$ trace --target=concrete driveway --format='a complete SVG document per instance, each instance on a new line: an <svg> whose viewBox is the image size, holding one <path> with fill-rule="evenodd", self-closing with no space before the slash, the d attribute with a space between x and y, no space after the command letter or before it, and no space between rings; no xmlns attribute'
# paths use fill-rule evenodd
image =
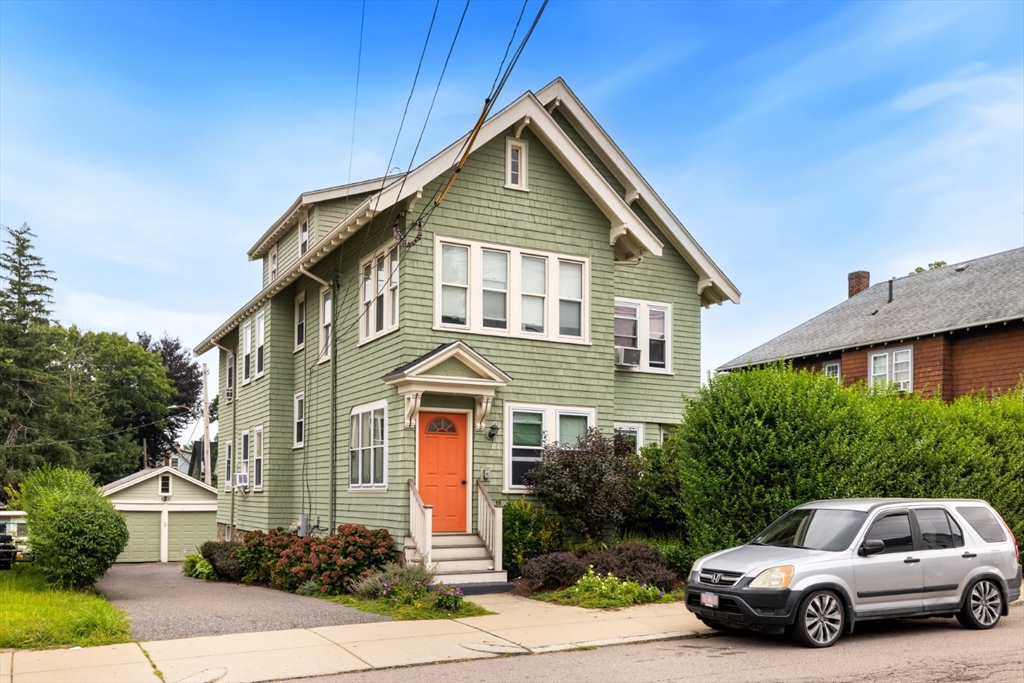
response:
<svg viewBox="0 0 1024 683"><path fill-rule="evenodd" d="M165 640L183 638L388 621L390 618L366 613L316 598L302 596L262 587L231 583L193 579L182 574L182 563L115 564L96 585L113 605L127 612L130 618L132 638L137 641Z"/></svg>

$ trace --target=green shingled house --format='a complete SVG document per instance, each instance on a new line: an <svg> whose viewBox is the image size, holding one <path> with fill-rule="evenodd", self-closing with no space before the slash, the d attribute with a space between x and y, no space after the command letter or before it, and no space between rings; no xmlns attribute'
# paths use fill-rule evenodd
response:
<svg viewBox="0 0 1024 683"><path fill-rule="evenodd" d="M740 299L737 291L560 78L537 93L528 92L485 121L450 192L421 229L415 221L437 192L467 143L464 137L407 174L302 194L256 242L247 255L263 262L263 289L196 347L196 354L220 348L220 494L217 517L221 534L282 526L323 534L345 521L390 529L409 559L435 565L441 579L457 583L501 581L501 500L524 493L522 475L538 460L544 441L573 442L590 427L627 432L641 444L658 441L680 417L683 397L700 386L700 308Z"/></svg>

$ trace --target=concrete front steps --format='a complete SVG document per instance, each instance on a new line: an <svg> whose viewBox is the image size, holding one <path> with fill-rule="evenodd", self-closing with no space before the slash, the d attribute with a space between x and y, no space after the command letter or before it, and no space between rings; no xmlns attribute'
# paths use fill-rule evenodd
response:
<svg viewBox="0 0 1024 683"><path fill-rule="evenodd" d="M432 537L431 564L434 571L436 581L459 586L465 594L477 594L509 591L513 586L507 581L507 571L494 569L494 561L479 535L475 533L435 533ZM405 538L406 561L422 564L422 559L416 550L411 538Z"/></svg>

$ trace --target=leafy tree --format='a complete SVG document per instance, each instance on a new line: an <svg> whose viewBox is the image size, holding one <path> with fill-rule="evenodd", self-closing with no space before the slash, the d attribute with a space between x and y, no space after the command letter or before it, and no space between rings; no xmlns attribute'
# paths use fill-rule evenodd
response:
<svg viewBox="0 0 1024 683"><path fill-rule="evenodd" d="M151 462L155 462L170 454L178 437L184 429L202 414L202 393L203 381L201 367L193 358L189 349L184 347L178 338L173 338L166 334L160 339L155 341L150 334L138 333L138 344L144 349L158 354L169 378L177 393L170 402L180 408L168 412L161 425L152 425L141 430L139 435L147 439L147 448Z"/></svg>
<svg viewBox="0 0 1024 683"><path fill-rule="evenodd" d="M930 263L929 262L927 270L932 270L940 268L948 264L942 260ZM913 271L908 274L913 275L921 273L926 272L926 269L918 265Z"/></svg>

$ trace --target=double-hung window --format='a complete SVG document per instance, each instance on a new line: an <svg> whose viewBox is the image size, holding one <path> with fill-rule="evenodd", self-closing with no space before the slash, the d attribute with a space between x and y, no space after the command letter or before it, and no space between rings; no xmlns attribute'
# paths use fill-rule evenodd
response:
<svg viewBox="0 0 1024 683"><path fill-rule="evenodd" d="M300 256L306 254L308 250L309 241L308 218L304 218L300 223L299 232L299 246Z"/></svg>
<svg viewBox="0 0 1024 683"><path fill-rule="evenodd" d="M277 279L278 273L278 247L275 243L270 249L268 253L268 278L267 285L273 282Z"/></svg>
<svg viewBox="0 0 1024 683"><path fill-rule="evenodd" d="M253 469L253 488L257 490L261 490L263 485L263 474L264 444L263 431L262 427L256 427L254 431L254 446Z"/></svg>
<svg viewBox="0 0 1024 683"><path fill-rule="evenodd" d="M294 439L293 446L297 448L304 446L304 394L300 392L294 395Z"/></svg>
<svg viewBox="0 0 1024 683"><path fill-rule="evenodd" d="M878 351L869 351L869 385L892 383L902 392L908 392L913 391L912 347L907 347Z"/></svg>
<svg viewBox="0 0 1024 683"><path fill-rule="evenodd" d="M837 382L841 382L841 363L838 361L832 361L823 363L823 372L825 376L835 379Z"/></svg>
<svg viewBox="0 0 1024 683"><path fill-rule="evenodd" d="M527 141L516 138L507 138L506 157L506 188L524 191L528 190L527 158L528 146Z"/></svg>
<svg viewBox="0 0 1024 683"><path fill-rule="evenodd" d="M233 449L232 444L229 440L226 445L225 450L225 490L230 490L233 484L232 480L233 472Z"/></svg>
<svg viewBox="0 0 1024 683"><path fill-rule="evenodd" d="M160 476L160 495L167 496L171 496L171 476L167 474Z"/></svg>
<svg viewBox="0 0 1024 683"><path fill-rule="evenodd" d="M226 360L226 401L230 402L234 399L235 371L235 357L233 353L228 353Z"/></svg>
<svg viewBox="0 0 1024 683"><path fill-rule="evenodd" d="M506 472L507 490L520 490L525 488L524 475L536 466L541 459L545 445L550 442L556 442L564 446L573 447L579 439L585 438L589 430L594 424L596 415L594 409L548 406L509 404L507 408L506 423L511 426L506 453Z"/></svg>
<svg viewBox="0 0 1024 683"><path fill-rule="evenodd" d="M617 423L614 427L614 432L615 436L625 440L629 444L631 452L635 453L639 452L639 448L643 445L643 424L621 424Z"/></svg>
<svg viewBox="0 0 1024 683"><path fill-rule="evenodd" d="M350 488L386 488L386 417L387 409L384 401L352 408L350 424Z"/></svg>
<svg viewBox="0 0 1024 683"><path fill-rule="evenodd" d="M256 318L256 377L261 377L264 373L265 323L265 312L261 311Z"/></svg>
<svg viewBox="0 0 1024 683"><path fill-rule="evenodd" d="M320 297L320 347L319 356L320 362L326 361L330 358L332 339L331 332L332 328L333 306L332 293L330 288L325 286L321 288Z"/></svg>
<svg viewBox="0 0 1024 683"><path fill-rule="evenodd" d="M249 431L243 431L241 435L242 450L239 471L239 484L243 486L249 486L249 480L250 436Z"/></svg>
<svg viewBox="0 0 1024 683"><path fill-rule="evenodd" d="M397 247L384 254L376 255L362 262L362 306L361 341L370 340L394 330L398 325L398 298L399 252Z"/></svg>
<svg viewBox="0 0 1024 683"><path fill-rule="evenodd" d="M243 326L243 385L251 380L252 349L252 341L251 337L252 323L247 321Z"/></svg>
<svg viewBox="0 0 1024 683"><path fill-rule="evenodd" d="M295 337L294 350L298 351L304 348L306 332L306 307L305 292L301 292L295 299L294 321Z"/></svg>
<svg viewBox="0 0 1024 683"><path fill-rule="evenodd" d="M587 259L525 249L478 243L439 237L436 241L435 327L439 329L452 328L479 334L497 335L580 343L589 343L589 263Z"/></svg>
<svg viewBox="0 0 1024 683"><path fill-rule="evenodd" d="M671 372L671 304L627 299L616 299L614 307L614 344L616 348L640 350L640 363L632 368L638 371L662 373Z"/></svg>

